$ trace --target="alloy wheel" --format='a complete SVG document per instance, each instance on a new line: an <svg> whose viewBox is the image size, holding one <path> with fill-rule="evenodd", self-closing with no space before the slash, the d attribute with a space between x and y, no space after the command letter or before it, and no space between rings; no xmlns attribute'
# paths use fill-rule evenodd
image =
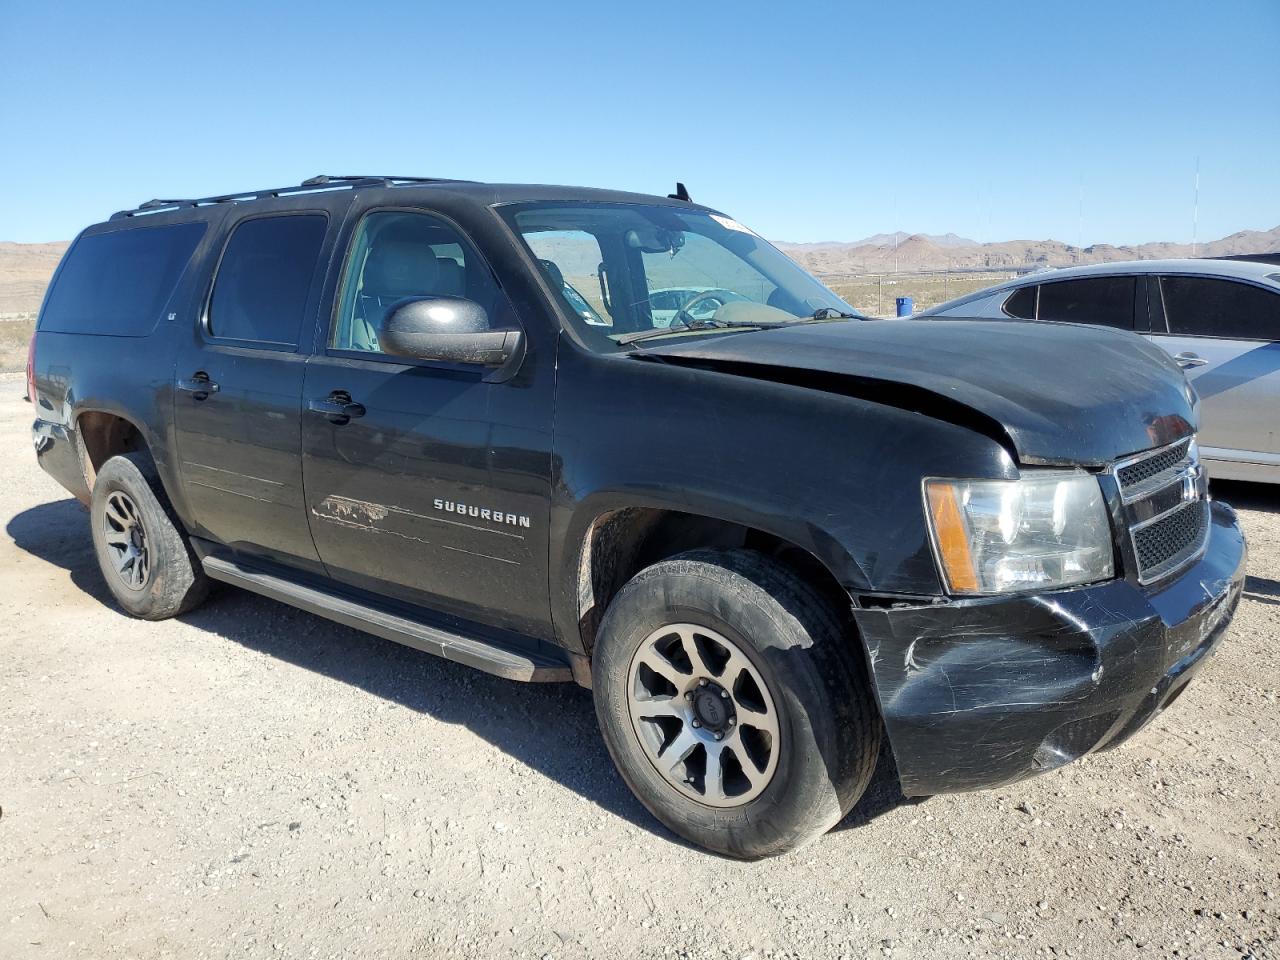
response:
<svg viewBox="0 0 1280 960"><path fill-rule="evenodd" d="M628 705L635 735L655 770L685 797L715 807L737 807L754 799L767 787L776 770L780 745L779 719L773 698L762 676L736 643L713 629L684 623L665 626L649 634L633 656L628 675Z"/></svg>
<svg viewBox="0 0 1280 960"><path fill-rule="evenodd" d="M103 513L102 530L109 561L119 579L130 589L141 590L146 586L150 572L150 552L139 508L130 496L122 491L116 490L108 495Z"/></svg>

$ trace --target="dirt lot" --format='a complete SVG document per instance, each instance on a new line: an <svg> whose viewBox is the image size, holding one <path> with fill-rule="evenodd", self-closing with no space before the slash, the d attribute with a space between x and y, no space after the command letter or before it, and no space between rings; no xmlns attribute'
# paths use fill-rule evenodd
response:
<svg viewBox="0 0 1280 960"><path fill-rule="evenodd" d="M1227 644L1185 696L1127 746L1007 790L903 803L884 781L837 831L790 857L746 866L700 854L657 827L616 777L595 728L589 694L572 686L528 686L497 680L229 588L182 621L142 624L114 610L91 556L86 514L34 466L19 378L0 376L0 572L0 958L31 957L659 957L690 958L1280 956L1280 492L1240 484L1216 491L1241 506L1253 550L1247 596Z"/></svg>

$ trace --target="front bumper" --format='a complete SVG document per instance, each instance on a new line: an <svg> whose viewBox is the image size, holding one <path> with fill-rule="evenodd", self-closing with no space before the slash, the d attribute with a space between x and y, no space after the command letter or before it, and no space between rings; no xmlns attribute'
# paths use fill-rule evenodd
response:
<svg viewBox="0 0 1280 960"><path fill-rule="evenodd" d="M1149 591L1125 580L1048 594L903 607L858 609L854 613L870 656L874 685L905 794L917 796L993 787L1053 769L1092 751L1116 745L1134 733L1177 697L1223 636L1240 599L1245 575L1246 544L1231 507L1211 503L1211 532L1205 554L1175 579Z"/></svg>

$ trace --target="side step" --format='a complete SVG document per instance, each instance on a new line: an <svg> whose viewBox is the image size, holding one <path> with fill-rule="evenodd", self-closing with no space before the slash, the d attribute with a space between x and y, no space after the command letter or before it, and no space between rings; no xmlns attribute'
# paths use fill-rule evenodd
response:
<svg viewBox="0 0 1280 960"><path fill-rule="evenodd" d="M223 556L209 555L201 560L208 577L263 595L348 626L504 678L528 682L569 682L572 678L569 664L550 656L489 642L373 607L357 600L328 592Z"/></svg>

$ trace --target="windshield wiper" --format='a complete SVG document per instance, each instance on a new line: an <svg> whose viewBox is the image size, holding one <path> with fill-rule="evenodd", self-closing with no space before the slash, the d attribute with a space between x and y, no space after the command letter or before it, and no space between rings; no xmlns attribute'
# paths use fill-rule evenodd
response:
<svg viewBox="0 0 1280 960"><path fill-rule="evenodd" d="M810 317L798 317L790 320L768 321L763 320L751 321L732 321L709 318L685 322L666 327L631 332L614 338L616 343L623 345L630 344L650 339L688 331L727 329L754 330L768 329L821 321L847 319L867 319L858 314L842 312L830 307L820 307Z"/></svg>
<svg viewBox="0 0 1280 960"><path fill-rule="evenodd" d="M625 345L653 338L689 331L728 329L761 329L782 324L768 324L760 322L738 322L706 319L671 326L631 332L614 338L616 343Z"/></svg>
<svg viewBox="0 0 1280 960"><path fill-rule="evenodd" d="M814 311L809 320L816 320L857 319L865 319L860 314L843 312L831 307L820 307Z"/></svg>

